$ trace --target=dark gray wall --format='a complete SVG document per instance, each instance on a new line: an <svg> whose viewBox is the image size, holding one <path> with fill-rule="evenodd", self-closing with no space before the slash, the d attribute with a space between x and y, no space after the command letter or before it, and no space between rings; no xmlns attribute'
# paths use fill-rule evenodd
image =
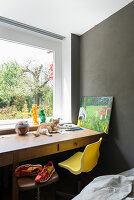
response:
<svg viewBox="0 0 134 200"><path fill-rule="evenodd" d="M81 36L80 41L80 96L114 96L114 101L112 113L111 124L108 141L103 145L103 153L101 158L102 164L102 168L108 171L117 172L128 169L134 167L134 2L133 2L113 15Z"/></svg>
<svg viewBox="0 0 134 200"><path fill-rule="evenodd" d="M80 37L76 35L72 34L71 35L71 84L71 111L72 121L73 123L77 123L77 118L79 110L80 102Z"/></svg>

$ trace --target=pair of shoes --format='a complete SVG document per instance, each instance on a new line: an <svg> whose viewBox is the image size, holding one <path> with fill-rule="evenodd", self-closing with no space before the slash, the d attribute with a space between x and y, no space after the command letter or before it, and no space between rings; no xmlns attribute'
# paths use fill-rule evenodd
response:
<svg viewBox="0 0 134 200"><path fill-rule="evenodd" d="M35 181L37 183L43 183L49 180L55 171L54 165L53 165L52 161L50 161L46 164L48 165L45 165L42 171L36 176Z"/></svg>
<svg viewBox="0 0 134 200"><path fill-rule="evenodd" d="M32 165L30 164L22 165L17 168L16 169L14 173L16 177L32 176L36 176L35 178L35 182L40 183L47 182L45 181L49 180L55 171L54 165L53 165L52 161L49 161L43 168L42 165Z"/></svg>
<svg viewBox="0 0 134 200"><path fill-rule="evenodd" d="M33 176L36 176L37 175L41 172L43 168L42 165L37 165L25 164L27 165L22 165L17 168L16 169L14 173L16 177Z"/></svg>

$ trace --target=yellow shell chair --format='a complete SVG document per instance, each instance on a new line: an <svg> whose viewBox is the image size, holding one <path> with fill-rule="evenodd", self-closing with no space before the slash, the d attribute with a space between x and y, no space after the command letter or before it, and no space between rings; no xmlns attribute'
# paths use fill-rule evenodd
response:
<svg viewBox="0 0 134 200"><path fill-rule="evenodd" d="M90 171L97 165L100 154L99 150L102 139L101 137L99 140L99 141L96 142L88 145L85 147L84 152L78 152L76 153L68 159L62 162L58 163L59 166L68 170L73 174L76 175L82 174L80 173L84 172L88 172ZM74 197L74 195L68 194L61 192L57 192L57 195L66 197L66 199L69 199ZM78 192L80 192L80 181L78 181Z"/></svg>

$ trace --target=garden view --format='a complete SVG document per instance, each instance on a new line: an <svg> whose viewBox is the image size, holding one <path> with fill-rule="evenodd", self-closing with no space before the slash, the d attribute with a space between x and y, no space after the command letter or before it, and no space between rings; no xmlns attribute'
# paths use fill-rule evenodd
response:
<svg viewBox="0 0 134 200"><path fill-rule="evenodd" d="M47 116L52 116L53 108L53 75L54 55L53 51L49 51L28 46L11 42L0 40L0 47L1 51L0 60L0 120L19 119L27 118L31 118L31 114L30 112L32 108L32 104L37 104L38 108L38 113L42 108Z"/></svg>

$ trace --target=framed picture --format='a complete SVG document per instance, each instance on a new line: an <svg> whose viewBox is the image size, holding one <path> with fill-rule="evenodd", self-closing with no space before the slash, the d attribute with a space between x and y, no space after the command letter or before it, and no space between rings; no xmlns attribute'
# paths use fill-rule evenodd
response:
<svg viewBox="0 0 134 200"><path fill-rule="evenodd" d="M82 127L89 128L87 129L95 130L99 132L103 132L107 134L108 134L108 131L110 119L112 107L113 97L82 97L81 99L81 103L79 112L78 121L78 125L80 125Z"/></svg>

